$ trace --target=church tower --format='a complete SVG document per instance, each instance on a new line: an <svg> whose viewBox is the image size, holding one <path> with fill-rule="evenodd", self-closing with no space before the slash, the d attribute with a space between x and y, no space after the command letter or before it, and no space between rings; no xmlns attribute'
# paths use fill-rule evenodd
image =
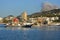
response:
<svg viewBox="0 0 60 40"><path fill-rule="evenodd" d="M26 11L24 11L21 16L21 17L23 21L27 21L27 15Z"/></svg>

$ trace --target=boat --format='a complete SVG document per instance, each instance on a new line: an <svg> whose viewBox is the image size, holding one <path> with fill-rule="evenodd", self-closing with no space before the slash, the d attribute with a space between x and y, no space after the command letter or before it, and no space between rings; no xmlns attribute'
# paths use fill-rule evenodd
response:
<svg viewBox="0 0 60 40"><path fill-rule="evenodd" d="M32 27L32 23L25 23L21 26L27 28L31 28Z"/></svg>
<svg viewBox="0 0 60 40"><path fill-rule="evenodd" d="M8 26L5 24L0 24L0 27L3 27L4 28Z"/></svg>
<svg viewBox="0 0 60 40"><path fill-rule="evenodd" d="M24 25L21 27L30 28L33 26L31 25Z"/></svg>

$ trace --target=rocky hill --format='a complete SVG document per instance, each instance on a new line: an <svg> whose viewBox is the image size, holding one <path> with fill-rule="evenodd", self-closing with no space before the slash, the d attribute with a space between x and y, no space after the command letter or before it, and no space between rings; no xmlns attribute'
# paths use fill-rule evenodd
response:
<svg viewBox="0 0 60 40"><path fill-rule="evenodd" d="M29 17L41 17L41 16L45 17L49 17L60 16L60 9L52 9L54 10L45 11L33 13L34 14L29 15Z"/></svg>

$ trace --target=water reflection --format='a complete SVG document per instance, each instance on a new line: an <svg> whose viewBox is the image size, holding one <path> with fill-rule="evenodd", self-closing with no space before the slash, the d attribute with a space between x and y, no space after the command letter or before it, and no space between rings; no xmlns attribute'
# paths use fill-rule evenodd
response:
<svg viewBox="0 0 60 40"><path fill-rule="evenodd" d="M26 30L26 28L18 29L20 30L17 29L13 30L4 28L2 29L1 27L0 34L0 40L60 40L60 29L59 25L57 29L56 27L54 28L55 27L51 28L53 27L48 27L36 29L37 28L31 28Z"/></svg>

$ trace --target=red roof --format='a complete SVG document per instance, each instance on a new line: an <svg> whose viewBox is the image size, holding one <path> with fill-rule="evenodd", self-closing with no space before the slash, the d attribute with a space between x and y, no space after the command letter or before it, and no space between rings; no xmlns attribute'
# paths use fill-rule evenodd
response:
<svg viewBox="0 0 60 40"><path fill-rule="evenodd" d="M13 19L14 22L18 22L19 20L16 18Z"/></svg>

